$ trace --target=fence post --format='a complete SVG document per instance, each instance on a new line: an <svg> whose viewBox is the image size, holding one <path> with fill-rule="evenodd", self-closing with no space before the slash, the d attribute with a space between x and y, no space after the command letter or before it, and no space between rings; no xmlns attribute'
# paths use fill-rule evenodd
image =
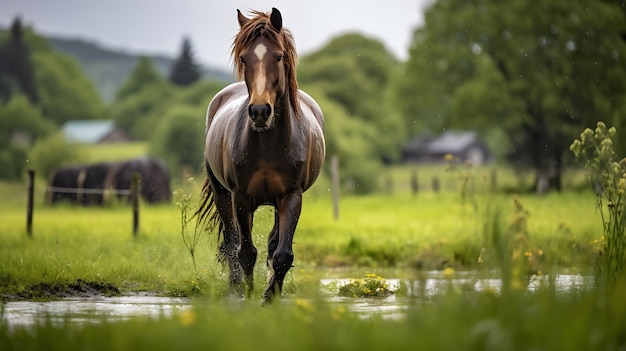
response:
<svg viewBox="0 0 626 351"><path fill-rule="evenodd" d="M434 192L437 193L439 192L440 188L440 182L438 177L436 175L432 180L432 187Z"/></svg>
<svg viewBox="0 0 626 351"><path fill-rule="evenodd" d="M27 235L32 238L32 232L33 210L34 189L35 175L35 171L31 169L28 172L27 196L27 210L26 227Z"/></svg>
<svg viewBox="0 0 626 351"><path fill-rule="evenodd" d="M334 154L331 158L331 171L332 185L333 211L334 218L336 221L339 217L339 188L340 184L339 179L339 164L338 157Z"/></svg>
<svg viewBox="0 0 626 351"><path fill-rule="evenodd" d="M141 189L141 176L137 173L132 174L131 187L131 199L133 218L133 236L137 237L139 229L139 201Z"/></svg>
<svg viewBox="0 0 626 351"><path fill-rule="evenodd" d="M419 186L418 175L416 170L412 170L411 175L411 190L413 195L415 196L417 195L419 190Z"/></svg>

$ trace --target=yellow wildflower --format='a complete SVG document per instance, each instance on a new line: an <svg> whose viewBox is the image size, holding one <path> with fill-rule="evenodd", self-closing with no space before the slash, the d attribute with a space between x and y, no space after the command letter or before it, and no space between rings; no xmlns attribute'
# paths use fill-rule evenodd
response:
<svg viewBox="0 0 626 351"><path fill-rule="evenodd" d="M185 326L189 326L195 323L196 319L196 316L193 310L189 309L181 313L179 317L180 323Z"/></svg>

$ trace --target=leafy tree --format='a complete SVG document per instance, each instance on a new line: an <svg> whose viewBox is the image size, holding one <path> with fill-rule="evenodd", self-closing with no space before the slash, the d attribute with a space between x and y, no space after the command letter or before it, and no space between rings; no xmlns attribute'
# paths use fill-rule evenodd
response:
<svg viewBox="0 0 626 351"><path fill-rule="evenodd" d="M126 131L130 136L139 140L149 140L153 134L156 126L162 121L164 109L170 104L174 93L167 85L161 86L154 86L150 89L144 89L116 103L113 107L111 113L111 118L116 121L117 126Z"/></svg>
<svg viewBox="0 0 626 351"><path fill-rule="evenodd" d="M51 51L49 52L35 52L33 56L37 85L40 92L40 100L39 104L45 116L59 125L71 120L99 119L104 115L104 105L93 83L86 76L76 61L65 55Z"/></svg>
<svg viewBox="0 0 626 351"><path fill-rule="evenodd" d="M198 109L190 106L180 105L173 107L167 111L162 122L158 127L150 144L150 153L163 158L167 160L174 173L186 168L194 172L200 170L202 165L204 146L204 116Z"/></svg>
<svg viewBox="0 0 626 351"><path fill-rule="evenodd" d="M126 81L119 89L116 95L116 101L118 102L126 98L144 90L145 89L153 89L155 86L162 87L166 85L166 81L156 69L153 64L150 58L144 56L140 58L135 67Z"/></svg>
<svg viewBox="0 0 626 351"><path fill-rule="evenodd" d="M78 63L68 56L54 51L47 41L38 35L30 28L24 28L21 35L30 55L28 61L32 63L33 76L38 99L33 100L29 95L30 102L39 106L45 118L50 120L59 125L70 119L89 119L101 117L104 110L104 105L94 85L82 71ZM0 46L6 47L11 40L11 35L4 33L0 38ZM22 91L20 89L12 89L16 92ZM11 83L14 88L18 85Z"/></svg>
<svg viewBox="0 0 626 351"><path fill-rule="evenodd" d="M142 140L149 140L154 131L154 126L159 124L163 118L163 112L176 94L170 85L160 74L154 67L151 60L146 57L142 57L137 63L127 80L119 89L116 96L116 104L112 107L111 116L119 127L128 132L130 136Z"/></svg>
<svg viewBox="0 0 626 351"><path fill-rule="evenodd" d="M538 189L547 184L560 188L560 177L564 153L579 129L604 116L612 116L623 107L626 90L626 47L620 35L624 28L624 14L614 5L593 1L570 2L563 0L544 2L477 0L464 1L440 0L432 5L425 13L425 26L416 31L403 78L397 88L398 105L407 107L403 110L408 126L412 120L428 121L420 127L433 129L472 125L479 129L502 128L507 134L512 145L510 152L511 160L516 163L527 163L536 170Z"/></svg>
<svg viewBox="0 0 626 351"><path fill-rule="evenodd" d="M63 133L55 133L37 142L32 149L28 153L31 164L36 173L48 179L54 169L64 165L68 165L82 163L86 157L81 148L66 141Z"/></svg>
<svg viewBox="0 0 626 351"><path fill-rule="evenodd" d="M376 138L377 131L374 125L369 123L364 123L355 117L348 114L342 106L325 95L324 90L317 86L306 87L307 92L318 102L325 116L325 123L324 128L326 148L326 159L324 171L330 177L330 160L332 156L337 156L339 160L339 171L342 185L345 191L361 194L370 193L378 189L379 174L382 170L381 160L377 155L376 145L370 141Z"/></svg>
<svg viewBox="0 0 626 351"><path fill-rule="evenodd" d="M27 96L31 103L36 103L38 100L37 88L36 86L28 47L25 42L22 24L20 18L15 18L11 27L10 36L0 47L0 97L7 101L12 94L16 90Z"/></svg>
<svg viewBox="0 0 626 351"><path fill-rule="evenodd" d="M180 55L173 64L170 73L169 79L174 85L182 87L190 86L200 78L201 74L201 67L195 60L193 56L193 52L190 39L186 37L183 40Z"/></svg>
<svg viewBox="0 0 626 351"><path fill-rule="evenodd" d="M398 151L405 137L402 120L390 103L388 87L395 78L396 71L398 64L396 59L389 53L380 41L357 34L346 34L333 39L330 43L318 51L303 57L298 71L299 81L306 90L312 86L317 87L333 101L339 104L346 112L356 120L374 126L378 133L370 138L369 143L373 143L376 157L380 159L391 160L397 158Z"/></svg>
<svg viewBox="0 0 626 351"><path fill-rule="evenodd" d="M27 150L31 144L50 134L56 128L52 123L44 119L39 109L29 103L28 99L23 94L13 95L8 102L4 103L0 102L0 179L18 179L22 177L28 164Z"/></svg>

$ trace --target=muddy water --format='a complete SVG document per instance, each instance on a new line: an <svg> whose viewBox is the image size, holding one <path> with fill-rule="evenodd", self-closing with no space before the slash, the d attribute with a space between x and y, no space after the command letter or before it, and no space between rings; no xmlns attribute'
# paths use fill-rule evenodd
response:
<svg viewBox="0 0 626 351"><path fill-rule="evenodd" d="M79 324L99 323L105 320L109 322L124 320L136 316L158 317L171 315L176 312L190 308L192 304L188 299L150 296L126 296L122 297L72 298L47 302L17 301L7 303L0 307L1 323L6 323L10 328L33 325L47 322L58 325L66 323ZM330 303L339 305L366 318L372 315L378 315L384 318L397 319L403 317L408 309L418 303L428 303L433 297L452 288L461 291L484 291L488 289L495 292L501 289L501 280L493 278L476 278L476 273L456 273L452 276L444 276L439 272L429 272L416 279L385 279L392 289L403 289L402 294L392 295L386 298L359 298L339 297L331 287L348 283L351 279L337 278L328 278L320 279L320 289L322 297ZM590 285L588 279L578 275L557 275L550 282L556 290L564 292L583 288ZM527 288L532 291L549 282L546 277L533 279ZM285 302L293 302L300 297L287 297Z"/></svg>
<svg viewBox="0 0 626 351"><path fill-rule="evenodd" d="M61 325L65 323L87 324L101 322L105 319L110 322L123 320L136 316L142 316L155 317L171 315L174 311L190 308L191 304L187 299L177 298L169 298L150 296L126 296L122 297L104 297L87 299L83 298L69 298L56 301L42 302L21 301L9 302L3 306L2 322L7 323L9 327L26 326L48 322L54 325Z"/></svg>

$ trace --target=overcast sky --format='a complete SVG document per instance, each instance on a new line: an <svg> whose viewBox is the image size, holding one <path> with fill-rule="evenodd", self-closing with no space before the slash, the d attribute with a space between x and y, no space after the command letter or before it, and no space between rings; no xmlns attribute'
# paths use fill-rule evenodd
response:
<svg viewBox="0 0 626 351"><path fill-rule="evenodd" d="M383 1L345 0L254 0L104 0L100 1L78 0L1 0L0 5L0 26L7 28L16 16L20 16L24 23L33 26L38 33L94 40L104 46L139 53L157 53L174 57L179 53L183 36L190 37L196 58L203 64L229 69L231 64L229 55L231 42L238 28L236 8L246 12L251 9L269 11L276 6L282 13L284 26L292 30L300 55L316 50L341 33L356 32L381 40L389 50L402 60L407 59L407 51L414 29L422 24L423 7L432 0L387 0Z"/></svg>

